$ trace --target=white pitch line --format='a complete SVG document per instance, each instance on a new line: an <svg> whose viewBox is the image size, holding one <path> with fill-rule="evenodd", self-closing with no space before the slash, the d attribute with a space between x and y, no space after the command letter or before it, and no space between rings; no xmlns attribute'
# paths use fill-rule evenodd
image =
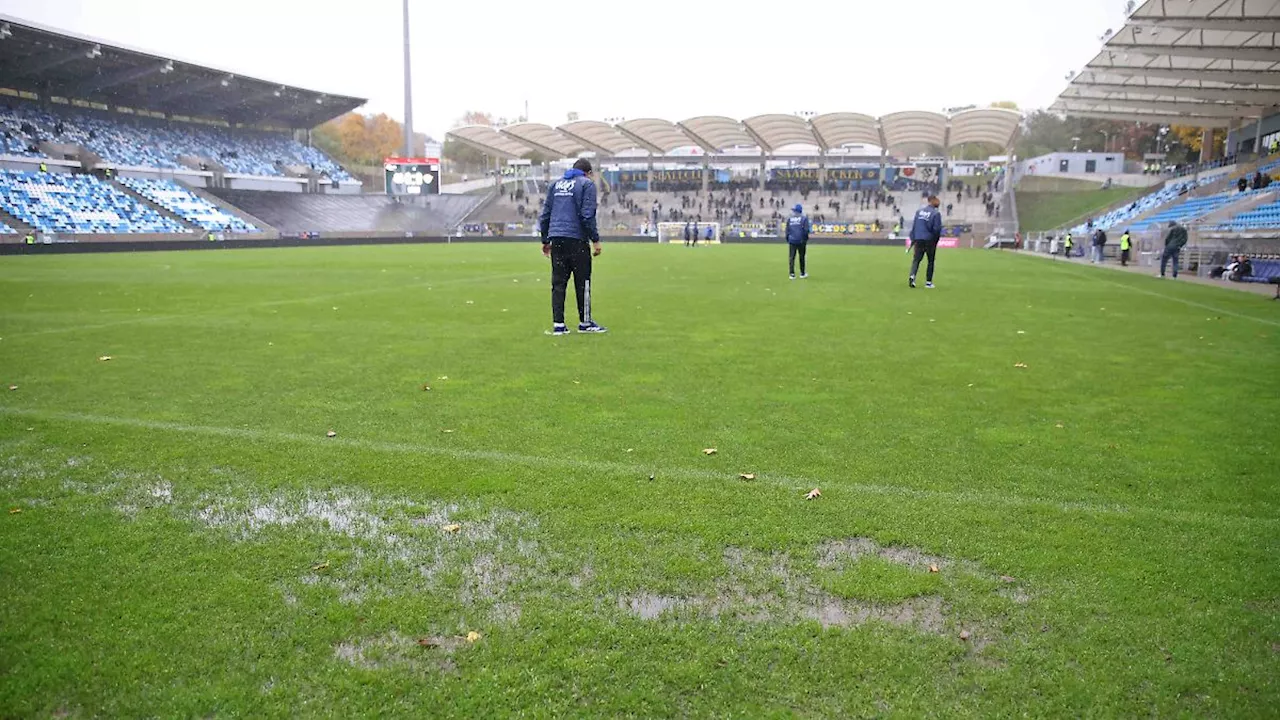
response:
<svg viewBox="0 0 1280 720"><path fill-rule="evenodd" d="M263 442L291 443L333 447L347 447L378 452L432 455L454 459L549 468L569 468L640 477L655 472L659 477L699 481L722 481L735 479L735 473L685 468L661 467L620 462L518 454L492 450L476 450L344 437L328 438L318 435L239 428L196 425L159 421L0 407L0 415L35 418L44 420L107 425ZM1172 521L1193 522L1215 522L1230 521L1249 524L1278 524L1280 519L1218 513L1169 510L1151 507L1064 501L1010 494L922 489L903 486L861 483L845 483L760 471L756 473L759 481L797 492L826 485L855 493L963 503L1046 509L1069 514L1076 513L1100 515L1144 515Z"/></svg>
<svg viewBox="0 0 1280 720"><path fill-rule="evenodd" d="M62 327L26 332L6 333L5 337L28 337L84 331L170 320L182 320L281 305L335 300L341 298L400 290L410 290L419 288L457 285L478 282L486 282L507 278L523 278L535 275L535 273L505 273L450 280L418 282L406 285L386 286L299 298L281 299L235 306L226 306L189 313L162 315L150 315L97 324Z"/></svg>
<svg viewBox="0 0 1280 720"><path fill-rule="evenodd" d="M1245 314L1212 306L1195 301L1140 288L1130 284L1118 282L1101 276L1091 270L1080 272L1073 270L1065 270L1066 272L1091 279L1098 282L1116 286L1135 292L1172 301L1222 314L1273 326L1280 327L1280 321L1273 320ZM1075 267L1067 263L1054 263L1055 267L1068 268ZM1134 275L1134 277L1147 277L1142 275Z"/></svg>

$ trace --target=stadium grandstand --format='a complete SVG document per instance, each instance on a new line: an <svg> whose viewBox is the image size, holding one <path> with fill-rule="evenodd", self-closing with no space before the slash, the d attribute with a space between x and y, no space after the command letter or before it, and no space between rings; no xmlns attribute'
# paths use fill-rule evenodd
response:
<svg viewBox="0 0 1280 720"><path fill-rule="evenodd" d="M140 240L267 239L286 234L373 235L412 232L443 234L483 198L472 196L404 203L384 194L366 194L360 181L310 142L310 128L365 104L363 99L290 86L168 58L0 15L0 243L47 243ZM244 207L260 210L280 224L263 219ZM223 197L243 201L242 208Z"/></svg>
<svg viewBox="0 0 1280 720"><path fill-rule="evenodd" d="M1209 267L1239 253L1270 257L1280 250L1280 182L1280 99L1280 1L1206 3L1190 0L1164 0L1141 3L1120 30L1109 36L1098 54L1071 78L1050 111L1079 117L1201 129L1199 162L1151 188L1150 193L1030 240L1043 252L1056 248L1051 239L1069 232L1079 239L1096 230L1118 233L1131 230L1142 258L1154 263L1172 221L1185 226L1190 234L1188 252L1194 265ZM1214 142L1214 132L1226 137L1221 144Z"/></svg>
<svg viewBox="0 0 1280 720"><path fill-rule="evenodd" d="M953 148L976 143L1007 156L1020 131L1020 112L986 107L949 114L918 111L900 112L878 117L848 111L809 116L766 114L740 120L722 116L701 116L678 121L650 118L605 122L579 119L556 127L526 122L499 128L479 124L457 128L447 136L495 159L516 162L537 155L563 159L589 155L600 168L605 187L601 216L606 230L622 234L656 234L659 223L714 222L744 237L748 232L772 236L786 209L799 202L811 209L822 235L884 235L915 209L921 192L947 190L947 220L955 227L980 233L1002 224L1012 226L1011 204L1003 200L1004 186L999 177L1003 163L970 163L963 174L982 173L975 184L956 180L958 165L946 159ZM528 227L536 215L539 188L550 176L554 163L543 168L543 176L512 188L477 215L477 219L505 221L509 227Z"/></svg>

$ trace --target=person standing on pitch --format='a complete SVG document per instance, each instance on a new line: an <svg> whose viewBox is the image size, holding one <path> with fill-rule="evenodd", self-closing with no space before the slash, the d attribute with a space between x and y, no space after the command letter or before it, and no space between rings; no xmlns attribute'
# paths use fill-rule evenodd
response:
<svg viewBox="0 0 1280 720"><path fill-rule="evenodd" d="M591 280L592 258L602 253L596 219L597 189L591 179L592 165L586 158L579 158L563 177L550 185L539 221L543 254L552 260L552 289L553 335L564 335L570 332L564 321L564 309L569 278L573 277L580 320L578 330L583 333L603 333L607 330L593 321L591 313Z"/></svg>
<svg viewBox="0 0 1280 720"><path fill-rule="evenodd" d="M795 264L797 253L800 260L800 278L807 279L806 262L806 253L811 227L809 220L803 213L803 206L798 203L793 208L793 215L787 220L786 237L789 249L789 276L792 280L796 279Z"/></svg>
<svg viewBox="0 0 1280 720"><path fill-rule="evenodd" d="M1165 245L1161 258L1160 277L1165 277L1167 263L1172 259L1173 278L1177 278L1179 270L1180 251L1187 242L1188 236L1186 229L1175 221L1170 223L1170 229L1165 241Z"/></svg>
<svg viewBox="0 0 1280 720"><path fill-rule="evenodd" d="M915 216L910 237L914 251L909 280L909 288L916 288L916 277L921 260L927 256L926 287L933 288L934 269L937 246L941 236L942 226L941 214L938 210L939 202L937 195L930 195L927 204L918 210Z"/></svg>

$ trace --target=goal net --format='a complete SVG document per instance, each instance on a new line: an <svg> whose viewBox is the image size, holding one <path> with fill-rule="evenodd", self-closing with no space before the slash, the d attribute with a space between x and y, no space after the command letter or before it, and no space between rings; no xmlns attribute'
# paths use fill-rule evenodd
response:
<svg viewBox="0 0 1280 720"><path fill-rule="evenodd" d="M683 244L685 239L686 222L659 222L658 227L658 243L666 243ZM702 222L696 224L697 244L720 244L721 227L719 222ZM694 224L689 224L691 235L694 229ZM710 229L710 238L707 237Z"/></svg>

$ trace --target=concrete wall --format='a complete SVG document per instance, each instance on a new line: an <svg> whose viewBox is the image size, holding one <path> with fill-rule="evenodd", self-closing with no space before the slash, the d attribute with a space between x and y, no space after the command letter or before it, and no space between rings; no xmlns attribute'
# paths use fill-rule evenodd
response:
<svg viewBox="0 0 1280 720"><path fill-rule="evenodd" d="M307 186L307 180L303 178L280 178L251 176L235 174L226 174L226 179L229 189L242 190L255 190L273 192L284 192L303 193Z"/></svg>
<svg viewBox="0 0 1280 720"><path fill-rule="evenodd" d="M41 163L45 164L49 172L72 172L81 168L81 163L78 161L47 158L31 158L22 156L6 155L0 155L0 168L25 171L38 171Z"/></svg>

